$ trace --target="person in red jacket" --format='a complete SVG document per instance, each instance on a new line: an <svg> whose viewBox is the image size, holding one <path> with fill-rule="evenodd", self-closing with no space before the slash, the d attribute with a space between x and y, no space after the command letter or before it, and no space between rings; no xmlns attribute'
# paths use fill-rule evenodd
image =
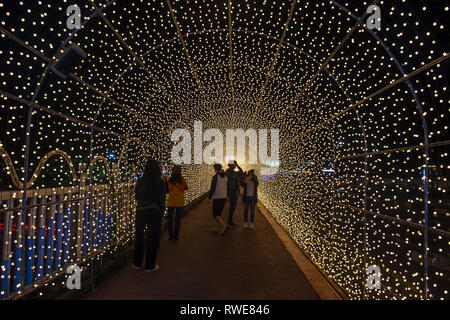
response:
<svg viewBox="0 0 450 320"><path fill-rule="evenodd" d="M185 198L184 194L188 187L187 183L182 176L181 166L175 165L172 169L172 174L168 181L168 185L169 191L167 203L168 213L168 218L169 240L178 241L179 234L181 225L181 217L185 204ZM175 214L175 228L174 225L174 212Z"/></svg>

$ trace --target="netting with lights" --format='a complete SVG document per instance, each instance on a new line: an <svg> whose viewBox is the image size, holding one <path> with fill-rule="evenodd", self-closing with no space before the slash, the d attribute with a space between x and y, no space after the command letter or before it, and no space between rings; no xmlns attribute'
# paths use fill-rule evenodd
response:
<svg viewBox="0 0 450 320"><path fill-rule="evenodd" d="M295 241L327 275L353 299L447 299L450 285L449 229L450 203L447 190L450 167L448 160L449 133L448 40L449 2L428 0L348 1L170 1L56 0L58 1L0 1L1 154L3 159L1 171L3 238L12 236L14 248L24 245L28 230L18 235L6 229L5 216L24 199L21 192L41 192L51 208L55 191L72 187L80 198L80 177L84 174L89 195L105 192L103 198L93 198L94 207L104 208L103 225L114 224L114 230L104 230L106 236L124 224L124 216L113 215L124 202L108 193L127 188L147 157L155 158L170 166L171 132L174 128L192 128L194 121L201 120L205 128L280 128L280 168L278 174L261 177L260 200ZM88 54L66 79L61 79L49 67L59 50L74 42ZM208 190L212 169L205 165L184 165L184 173L191 187L188 202ZM68 240L54 250L60 250L63 263L55 264L48 275L92 251L77 251L77 242ZM33 263L38 257L31 254L30 275L22 277L13 292L19 293L43 277ZM68 30L66 8L75 4L82 10L81 29ZM378 5L381 11L381 30L370 30L366 24L368 5ZM381 288L372 290L367 283L367 268L375 264L381 269ZM15 214L18 224L28 227L37 206ZM10 245L2 249L2 260L16 256ZM76 200L68 200L56 216ZM18 277L14 272L7 281ZM132 214L132 203L127 210Z"/></svg>

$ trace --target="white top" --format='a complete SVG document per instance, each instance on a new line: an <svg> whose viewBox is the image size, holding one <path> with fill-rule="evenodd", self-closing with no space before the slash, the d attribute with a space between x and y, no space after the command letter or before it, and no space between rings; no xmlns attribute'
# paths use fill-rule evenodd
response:
<svg viewBox="0 0 450 320"><path fill-rule="evenodd" d="M227 185L228 179L226 175L222 177L219 175L217 175L217 181L215 190L213 194L213 199L222 199L227 198Z"/></svg>
<svg viewBox="0 0 450 320"><path fill-rule="evenodd" d="M250 179L247 180L246 196L250 197L254 196L254 184L252 180Z"/></svg>

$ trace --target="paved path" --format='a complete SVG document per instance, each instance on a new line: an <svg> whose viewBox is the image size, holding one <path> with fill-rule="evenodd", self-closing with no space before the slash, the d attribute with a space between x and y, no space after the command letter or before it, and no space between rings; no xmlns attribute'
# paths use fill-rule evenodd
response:
<svg viewBox="0 0 450 320"><path fill-rule="evenodd" d="M239 201L234 220L239 226L228 231L224 237L218 236L210 231L213 223L211 204L208 200L204 200L191 210L182 220L179 243L169 242L167 232L163 234L160 251L156 260L161 269L153 273L145 273L141 271L134 271L129 264L115 272L105 282L97 284L95 291L88 294L86 299L281 299L286 300L309 299L320 299L313 289L264 216L256 208L255 229L243 229L243 203ZM222 215L225 219L228 214L228 203Z"/></svg>

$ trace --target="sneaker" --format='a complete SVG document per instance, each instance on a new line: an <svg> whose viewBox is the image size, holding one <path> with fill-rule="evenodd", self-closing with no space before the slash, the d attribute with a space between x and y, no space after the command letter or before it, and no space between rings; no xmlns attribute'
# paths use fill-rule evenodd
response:
<svg viewBox="0 0 450 320"><path fill-rule="evenodd" d="M248 223L246 221L243 226L245 228L249 227L248 226Z"/></svg>
<svg viewBox="0 0 450 320"><path fill-rule="evenodd" d="M253 229L254 229L254 224L252 223L250 223L250 228Z"/></svg>
<svg viewBox="0 0 450 320"><path fill-rule="evenodd" d="M224 236L229 228L227 227L226 227L222 230L221 235L222 236Z"/></svg>
<svg viewBox="0 0 450 320"><path fill-rule="evenodd" d="M133 262L132 264L132 268L135 270L140 270L143 268L135 266Z"/></svg>
<svg viewBox="0 0 450 320"><path fill-rule="evenodd" d="M159 269L159 265L154 265L156 266L152 269L145 269L144 272L153 272L158 270Z"/></svg>

